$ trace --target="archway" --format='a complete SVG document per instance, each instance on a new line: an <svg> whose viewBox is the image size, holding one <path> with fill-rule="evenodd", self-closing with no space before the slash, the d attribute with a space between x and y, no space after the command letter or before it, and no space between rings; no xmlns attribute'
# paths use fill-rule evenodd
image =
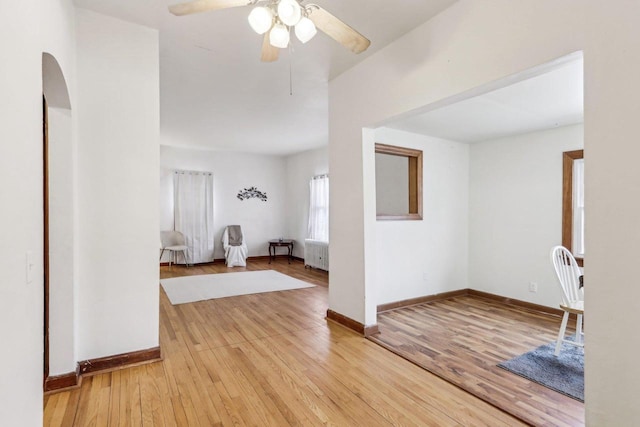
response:
<svg viewBox="0 0 640 427"><path fill-rule="evenodd" d="M51 380L75 372L74 331L74 283L76 266L74 237L76 224L74 183L75 179L75 148L72 131L72 113L69 92L62 70L57 60L50 53L43 53L42 60L43 120L43 135L44 211L44 251L45 278L44 283L44 324L45 346L44 364L45 390L61 387L58 383L52 384Z"/></svg>

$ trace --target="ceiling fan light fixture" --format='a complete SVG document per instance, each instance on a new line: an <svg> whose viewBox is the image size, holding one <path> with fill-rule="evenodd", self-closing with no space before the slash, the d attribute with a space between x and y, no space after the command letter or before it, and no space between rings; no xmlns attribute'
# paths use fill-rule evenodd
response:
<svg viewBox="0 0 640 427"><path fill-rule="evenodd" d="M317 33L317 30L315 25L310 19L306 17L302 17L298 23L295 27L295 33L297 38L303 43L305 43L312 39Z"/></svg>
<svg viewBox="0 0 640 427"><path fill-rule="evenodd" d="M248 20L251 27L255 32L259 34L263 34L267 32L272 27L274 15L272 10L270 8L266 7L259 6L254 8L248 16Z"/></svg>
<svg viewBox="0 0 640 427"><path fill-rule="evenodd" d="M278 16L282 23L288 26L293 26L297 24L300 20L302 16L302 11L299 3L295 0L280 0L277 7L277 12Z"/></svg>
<svg viewBox="0 0 640 427"><path fill-rule="evenodd" d="M278 23L273 26L270 32L269 37L270 44L275 47L282 48L284 49L288 46L290 39L289 31L285 25Z"/></svg>

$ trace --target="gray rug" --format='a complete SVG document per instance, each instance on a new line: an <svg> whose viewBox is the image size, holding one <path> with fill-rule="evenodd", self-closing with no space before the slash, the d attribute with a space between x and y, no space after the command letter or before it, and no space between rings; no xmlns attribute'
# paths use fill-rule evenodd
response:
<svg viewBox="0 0 640 427"><path fill-rule="evenodd" d="M535 382L580 401L584 402L584 348L562 343L563 347L558 357L554 356L556 342L539 347L518 357L498 364L499 367Z"/></svg>

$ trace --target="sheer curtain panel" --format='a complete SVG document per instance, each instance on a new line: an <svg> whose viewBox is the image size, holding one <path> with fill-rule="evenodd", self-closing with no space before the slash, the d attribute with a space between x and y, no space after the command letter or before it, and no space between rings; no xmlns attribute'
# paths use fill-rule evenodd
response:
<svg viewBox="0 0 640 427"><path fill-rule="evenodd" d="M329 179L328 175L320 175L311 179L310 184L310 204L309 211L308 238L311 239L325 242L329 242Z"/></svg>
<svg viewBox="0 0 640 427"><path fill-rule="evenodd" d="M174 171L174 229L183 233L188 247L188 258L191 263L197 263L212 262L214 253L213 208L213 174L209 172L181 171Z"/></svg>

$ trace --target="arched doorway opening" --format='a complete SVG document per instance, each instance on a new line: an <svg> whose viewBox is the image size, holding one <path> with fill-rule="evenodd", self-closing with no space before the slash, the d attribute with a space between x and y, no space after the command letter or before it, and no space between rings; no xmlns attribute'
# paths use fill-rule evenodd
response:
<svg viewBox="0 0 640 427"><path fill-rule="evenodd" d="M59 388L58 383L51 387L51 380L59 378L75 371L74 314L74 281L76 268L74 239L76 223L74 186L75 178L75 148L72 131L72 111L68 88L61 68L54 56L45 52L42 56L43 124L43 173L44 241L44 352L43 369L45 389Z"/></svg>

